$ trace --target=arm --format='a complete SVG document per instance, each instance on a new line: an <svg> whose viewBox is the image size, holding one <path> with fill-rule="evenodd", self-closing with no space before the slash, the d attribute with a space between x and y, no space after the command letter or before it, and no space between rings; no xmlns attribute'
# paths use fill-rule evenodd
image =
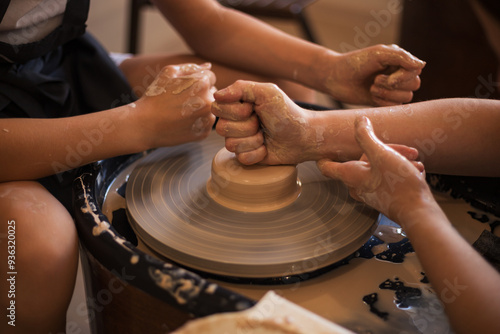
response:
<svg viewBox="0 0 500 334"><path fill-rule="evenodd" d="M429 280L443 304L452 326L457 333L499 333L500 325L497 319L497 311L500 306L500 274L482 258L458 233L434 200L420 169L415 168L406 158L380 141L376 136L368 119L365 118L357 122L355 134L357 142L365 153L362 160L340 163L322 160L317 163L324 175L346 182L354 196L385 214L391 219L399 223L405 231L412 244ZM387 182L386 174L392 174L398 182Z"/></svg>
<svg viewBox="0 0 500 334"><path fill-rule="evenodd" d="M143 96L135 103L112 109L80 116L55 119L0 119L0 156L2 162L0 166L0 182L19 180L35 179L71 169L94 161L124 154L134 153L160 146L171 146L190 141L203 139L208 135L214 122L214 117L210 112L210 104L213 100L212 91L215 78L208 65L183 65L166 67L162 71Z"/></svg>
<svg viewBox="0 0 500 334"><path fill-rule="evenodd" d="M269 164L296 163L307 160L319 160L323 158L340 161L359 159L362 152L354 139L353 126L355 118L359 116L368 116L376 127L378 136L388 142L410 146L418 149L420 158L426 165L428 171L447 174L486 176L498 176L499 171L496 166L500 163L500 151L497 146L500 136L500 102L495 100L469 99L445 99L398 106L350 110L336 110L317 112L301 109L274 85L240 81L215 94L216 102L212 107L212 112L221 118L217 125L217 132L226 138L226 146L228 150L235 152L242 163L249 164L261 162Z"/></svg>
<svg viewBox="0 0 500 334"><path fill-rule="evenodd" d="M425 64L405 51L395 46L379 45L345 54L338 53L289 35L243 13L223 7L213 0L153 0L157 7L181 35L195 53L212 61L242 70L267 76L291 80L331 95L337 99L350 103L389 105L410 101L414 90L419 89L420 81L418 76Z"/></svg>

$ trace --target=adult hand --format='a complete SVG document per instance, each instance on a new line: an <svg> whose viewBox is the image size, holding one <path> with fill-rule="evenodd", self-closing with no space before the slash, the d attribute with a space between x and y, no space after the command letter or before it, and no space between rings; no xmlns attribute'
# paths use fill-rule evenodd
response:
<svg viewBox="0 0 500 334"><path fill-rule="evenodd" d="M317 73L325 73L320 79L327 92L337 99L344 102L365 105L387 106L410 102L413 97L413 92L420 87L420 74L425 65L425 63L396 45L377 45L343 54L331 55L331 61L319 61L321 68Z"/></svg>
<svg viewBox="0 0 500 334"><path fill-rule="evenodd" d="M220 118L216 127L217 134L226 137L225 144L227 149L235 153L240 162L247 165L261 163L273 165L280 164L295 164L309 159L308 153L315 144L316 139L307 123L312 112L299 107L282 91L274 84L250 82L246 81L238 81L232 85L214 94L215 101L212 106L212 112Z"/></svg>
<svg viewBox="0 0 500 334"><path fill-rule="evenodd" d="M163 68L141 98L136 103L140 123L138 125L143 132L149 147L171 146L206 138L210 132L215 121L215 117L211 112L211 104L213 100L214 85L216 80L214 73L210 70L211 64L196 65L192 64L182 64Z"/></svg>
<svg viewBox="0 0 500 334"><path fill-rule="evenodd" d="M324 175L344 182L350 189L351 196L358 200L362 201L384 214L394 221L398 221L400 211L415 209L420 205L434 200L425 179L423 164L417 161L418 153L416 149L401 145L386 145L378 139L368 118L363 117L357 119L355 125L355 136L364 153L360 161L350 161L342 163L335 162L325 159L318 161L317 165Z"/></svg>

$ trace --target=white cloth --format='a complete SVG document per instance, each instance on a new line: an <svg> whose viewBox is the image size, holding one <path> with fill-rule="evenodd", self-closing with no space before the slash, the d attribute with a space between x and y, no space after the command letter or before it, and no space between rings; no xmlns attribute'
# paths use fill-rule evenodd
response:
<svg viewBox="0 0 500 334"><path fill-rule="evenodd" d="M60 25L62 22L67 2L67 0L12 0L0 25L0 41L13 45L18 45L38 41L44 38Z"/></svg>

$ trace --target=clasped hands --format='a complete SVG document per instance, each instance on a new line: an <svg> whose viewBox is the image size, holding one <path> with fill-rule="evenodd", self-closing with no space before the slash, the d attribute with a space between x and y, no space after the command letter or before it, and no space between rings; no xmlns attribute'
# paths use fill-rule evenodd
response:
<svg viewBox="0 0 500 334"><path fill-rule="evenodd" d="M211 112L211 104L214 100L213 95L215 88L216 76L211 70L211 64L206 63L201 65L191 64L171 65L163 68L146 90L142 97L134 103L130 104L135 123L135 128L142 132L142 137L146 138L148 148L153 148L165 146L172 146L206 138L211 131L216 118Z"/></svg>

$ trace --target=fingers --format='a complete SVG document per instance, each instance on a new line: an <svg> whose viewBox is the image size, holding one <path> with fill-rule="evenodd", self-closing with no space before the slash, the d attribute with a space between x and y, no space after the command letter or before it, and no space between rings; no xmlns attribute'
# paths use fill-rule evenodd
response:
<svg viewBox="0 0 500 334"><path fill-rule="evenodd" d="M405 145L393 144L386 144L392 149L400 154L410 162L420 173L424 173L425 169L423 163L416 160L419 158L419 154L418 150L412 147L409 147Z"/></svg>
<svg viewBox="0 0 500 334"><path fill-rule="evenodd" d="M255 95L253 91L256 83L242 80L238 80L233 84L225 88L220 90L214 94L214 97L217 102L222 103L249 102L251 103L255 102Z"/></svg>
<svg viewBox="0 0 500 334"><path fill-rule="evenodd" d="M376 160L378 154L384 150L384 145L375 135L371 121L367 117L363 116L355 120L355 136L356 140L367 157L370 162L372 162Z"/></svg>
<svg viewBox="0 0 500 334"><path fill-rule="evenodd" d="M412 165L417 169L419 173L424 174L424 179L425 177L425 167L422 162L418 161L411 161Z"/></svg>
<svg viewBox="0 0 500 334"><path fill-rule="evenodd" d="M233 84L225 88L220 90L214 94L215 100L220 103L225 103L246 102L259 105L263 102L268 102L268 100L274 96L284 94L275 84L269 83L259 83L250 81L238 80Z"/></svg>
<svg viewBox="0 0 500 334"><path fill-rule="evenodd" d="M260 127L258 118L254 113L250 117L241 121L232 121L224 119L219 119L216 128L218 134L224 137L247 137L255 135L259 130Z"/></svg>
<svg viewBox="0 0 500 334"><path fill-rule="evenodd" d="M201 117L197 118L193 123L191 130L191 131L195 138L193 139L197 140L200 140L205 138L211 133L213 125L215 121L215 116L211 115L207 115L209 116Z"/></svg>
<svg viewBox="0 0 500 334"><path fill-rule="evenodd" d="M390 45L380 45L374 46L379 49L378 55L379 57L379 61L386 66L400 66L410 71L422 70L425 67L426 63L411 54L407 51L394 44Z"/></svg>
<svg viewBox="0 0 500 334"><path fill-rule="evenodd" d="M188 91L193 94L206 93L209 100L212 101L213 99L211 91L216 81L215 74L210 70L211 64L208 63L200 65L192 64L170 65L165 67L159 72L154 81L150 84L145 93L146 96L156 96L167 93L178 95L186 91Z"/></svg>
<svg viewBox="0 0 500 334"><path fill-rule="evenodd" d="M375 100L380 100L379 105L390 105L410 102L413 97L413 91L418 90L420 87L421 81L419 76L420 72L419 70L413 71L409 71L403 68L399 68L399 69L390 74L381 74L376 76L374 83L370 88L370 92Z"/></svg>
<svg viewBox="0 0 500 334"><path fill-rule="evenodd" d="M390 147L397 152L402 155L409 160L416 160L418 159L419 153L417 149L405 145L395 144L388 144L386 145Z"/></svg>
<svg viewBox="0 0 500 334"><path fill-rule="evenodd" d="M376 105L387 106L410 102L413 98L413 92L420 88L421 81L419 76L425 65L425 63L397 45L378 45L374 47L378 49L377 56L378 60L382 66L389 70L389 73L380 74L376 76L373 84L370 88L370 92Z"/></svg>
<svg viewBox="0 0 500 334"><path fill-rule="evenodd" d="M225 143L226 149L231 152L238 154L252 151L257 149L264 144L264 139L261 131L257 133L257 134L243 138L226 138Z"/></svg>
<svg viewBox="0 0 500 334"><path fill-rule="evenodd" d="M391 90L401 90L414 91L420 88L421 81L419 75L421 71L409 71L403 68L398 69L390 74L383 74L377 75L374 81L374 85Z"/></svg>
<svg viewBox="0 0 500 334"><path fill-rule="evenodd" d="M166 67L168 75L172 78L174 77L193 76L199 75L200 76L207 75L209 79L209 84L214 85L216 81L215 74L211 70L211 63L206 63L199 65L191 63L186 63L188 64L172 65Z"/></svg>
<svg viewBox="0 0 500 334"><path fill-rule="evenodd" d="M391 164L395 163L400 166L410 163L417 169L419 173L423 173L425 169L423 164L417 160L419 154L417 149L405 145L393 144L386 145L377 138L375 134L370 120L366 117L362 117L355 120L355 135L357 141L366 155L370 164L375 168L389 167ZM393 159L387 159L387 157L392 157Z"/></svg>
<svg viewBox="0 0 500 334"><path fill-rule="evenodd" d="M230 151L236 153L237 159L243 164L249 165L261 162L267 157L267 149L264 145L264 137L260 127L260 123L265 121L265 116L261 120L257 114L264 104L268 104L276 100L276 96L281 96L278 88L272 84L251 82L239 80L226 88L219 91L214 94L215 101L212 105L212 113L220 118L219 119L216 128L217 133L226 138L226 148Z"/></svg>
<svg viewBox="0 0 500 334"><path fill-rule="evenodd" d="M240 121L249 118L253 111L253 105L249 103L235 102L230 102L226 103L218 101L216 96L217 94L215 92L214 96L216 100L212 105L212 113L219 118L234 121Z"/></svg>
<svg viewBox="0 0 500 334"><path fill-rule="evenodd" d="M216 76L211 70L211 63L206 63L199 65L191 63L186 63L188 64L171 65L164 67L161 71L158 76L162 77L163 79L186 78L199 79L203 79L205 76L210 86L214 85L216 81Z"/></svg>
<svg viewBox="0 0 500 334"><path fill-rule="evenodd" d="M351 188L358 188L362 187L365 180L369 177L370 171L370 166L368 162L364 161L335 162L328 159L322 159L317 162L318 168L324 176L343 182L347 186Z"/></svg>
<svg viewBox="0 0 500 334"><path fill-rule="evenodd" d="M322 159L318 161L317 162L317 166L318 168L324 176L337 180L343 181L342 173L341 171L343 164L332 161L328 159Z"/></svg>
<svg viewBox="0 0 500 334"><path fill-rule="evenodd" d="M358 201L364 201L358 196L356 188L360 186L363 181L361 175L364 173L369 173L369 170L367 164L363 162L354 162L356 161L349 162L339 163L331 161L327 159L322 159L317 162L317 166L323 175L330 178L341 181L349 187L349 193L352 198Z"/></svg>
<svg viewBox="0 0 500 334"><path fill-rule="evenodd" d="M246 165L250 165L258 163L264 161L267 155L267 150L265 146L260 146L260 147L256 149L251 151L238 154L236 154L237 159L243 164Z"/></svg>
<svg viewBox="0 0 500 334"><path fill-rule="evenodd" d="M410 102L413 98L413 91L404 91L396 90L398 91L389 90L385 88L375 86L371 86L370 91L371 97L374 103L379 106L389 106L398 105Z"/></svg>

